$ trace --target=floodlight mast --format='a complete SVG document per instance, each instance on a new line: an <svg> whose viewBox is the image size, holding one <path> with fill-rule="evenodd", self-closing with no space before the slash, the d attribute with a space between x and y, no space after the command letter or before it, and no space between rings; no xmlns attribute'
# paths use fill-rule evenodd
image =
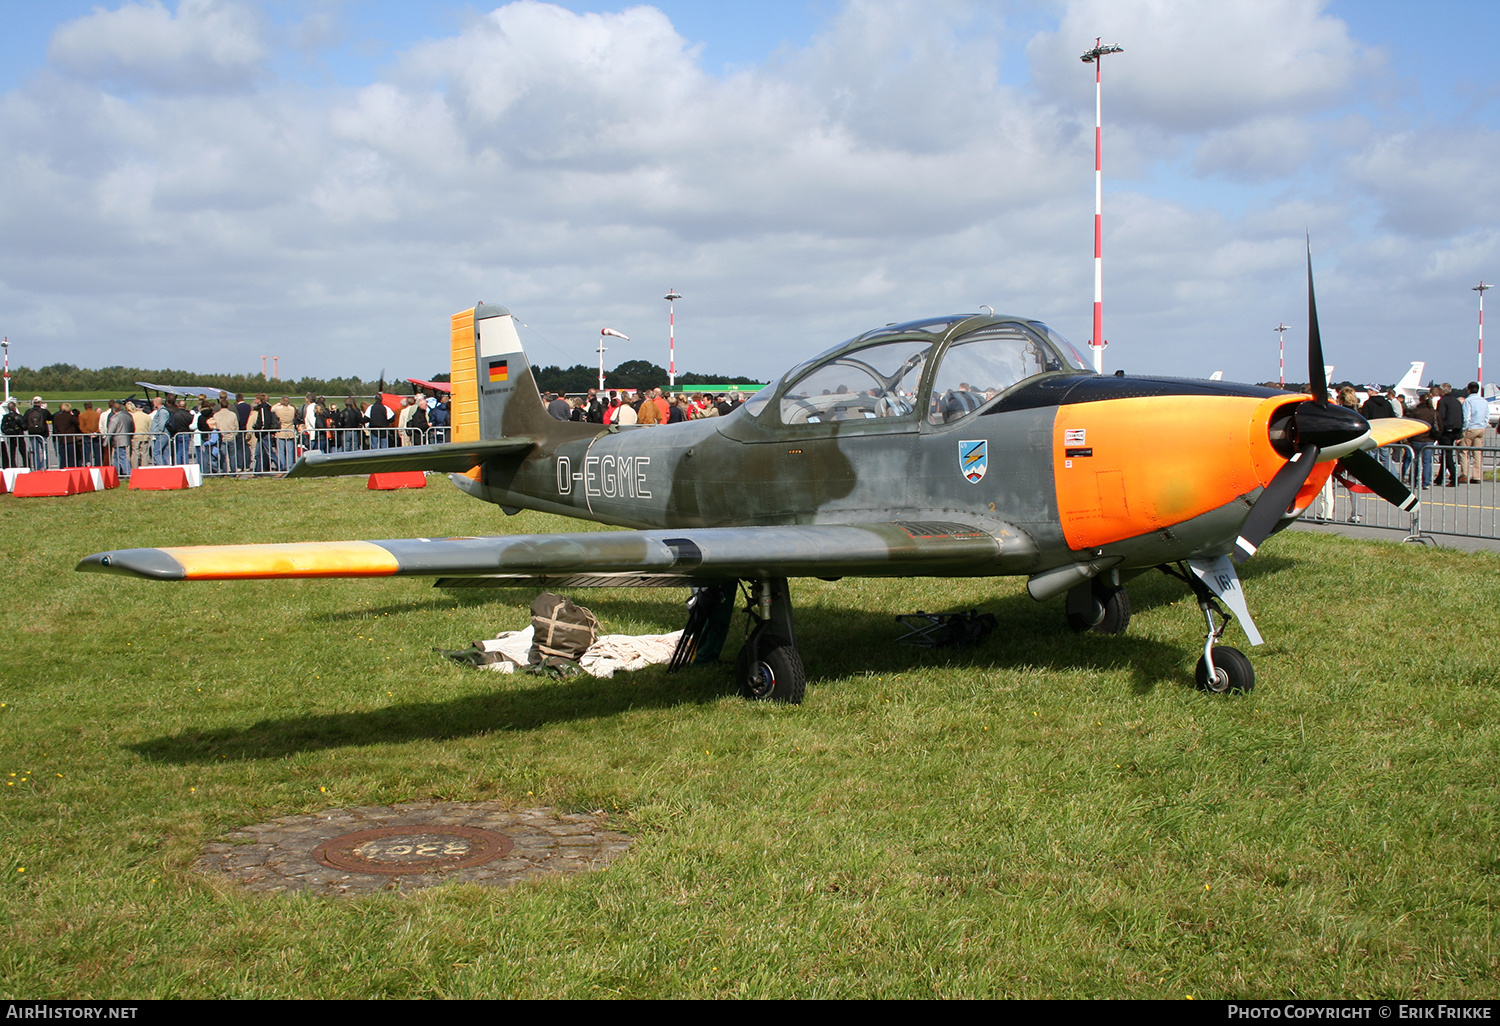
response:
<svg viewBox="0 0 1500 1026"><path fill-rule="evenodd" d="M10 377L8 367L8 357L10 344L7 337L0 341L0 348L3 348L4 356L4 403L8 406L10 399Z"/></svg>
<svg viewBox="0 0 1500 1026"><path fill-rule="evenodd" d="M1094 277L1095 281L1093 315L1093 337L1090 343L1096 373L1102 373L1102 354L1106 343L1103 338L1102 325L1102 57L1107 54L1123 52L1123 47L1114 44L1101 45L1101 37L1096 37L1096 46L1081 56L1082 62L1095 64L1096 74L1096 195L1094 261Z"/></svg>
<svg viewBox="0 0 1500 1026"><path fill-rule="evenodd" d="M1483 384L1483 375L1482 371L1483 357L1483 301L1484 291L1494 287L1485 283L1481 280L1480 284L1470 289L1479 293L1479 323L1478 346L1478 363L1476 381L1480 384L1482 392Z"/></svg>
<svg viewBox="0 0 1500 1026"><path fill-rule="evenodd" d="M1285 388L1284 365L1284 333L1290 327L1280 322L1273 330L1279 333L1279 373L1278 382L1281 387Z"/></svg>
<svg viewBox="0 0 1500 1026"><path fill-rule="evenodd" d="M675 390L675 301L683 297L673 289L669 288L669 292L664 298L669 304L669 391Z"/></svg>
<svg viewBox="0 0 1500 1026"><path fill-rule="evenodd" d="M627 341L630 340L627 336L615 329L609 327L601 328L598 348L599 364L598 391L603 392L605 379L603 360L603 355L608 349L602 344L605 336L617 337Z"/></svg>

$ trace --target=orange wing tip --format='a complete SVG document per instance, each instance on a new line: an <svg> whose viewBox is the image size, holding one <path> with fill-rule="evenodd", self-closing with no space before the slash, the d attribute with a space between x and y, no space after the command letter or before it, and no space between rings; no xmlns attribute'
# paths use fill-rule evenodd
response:
<svg viewBox="0 0 1500 1026"><path fill-rule="evenodd" d="M369 541L189 547L136 551L157 551L182 567L181 579L204 580L391 576L401 570L397 558L384 548Z"/></svg>

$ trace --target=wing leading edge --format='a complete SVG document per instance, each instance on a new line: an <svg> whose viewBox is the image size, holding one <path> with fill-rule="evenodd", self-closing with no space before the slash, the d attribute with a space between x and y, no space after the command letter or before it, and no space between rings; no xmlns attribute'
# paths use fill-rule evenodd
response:
<svg viewBox="0 0 1500 1026"><path fill-rule="evenodd" d="M893 522L861 525L829 525L592 532L568 534L131 549L99 553L84 558L75 569L165 580L204 580L392 576L421 576L496 579L618 574L623 584L630 577L669 575L679 578L897 576L919 573L983 574L996 572L1002 545L997 537L962 524Z"/></svg>

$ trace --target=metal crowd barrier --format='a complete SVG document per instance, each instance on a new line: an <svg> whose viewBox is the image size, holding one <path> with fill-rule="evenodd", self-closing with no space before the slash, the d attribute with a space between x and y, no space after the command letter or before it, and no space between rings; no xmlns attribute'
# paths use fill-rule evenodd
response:
<svg viewBox="0 0 1500 1026"><path fill-rule="evenodd" d="M1391 445L1376 451L1377 458L1384 453L1386 465L1417 493L1422 505L1413 513L1405 513L1377 496L1350 491L1330 481L1333 497L1331 509L1325 504L1328 490L1311 504L1304 517L1314 522L1348 523L1403 531L1406 541L1425 541L1429 535L1449 535L1495 539L1500 535L1500 446L1431 445L1427 446ZM1467 483L1455 483L1461 476Z"/></svg>
<svg viewBox="0 0 1500 1026"><path fill-rule="evenodd" d="M123 477L136 467L196 464L204 476L271 476L285 473L305 451L348 452L448 441L447 428L405 429L393 428L323 429L310 432L298 431L293 438L277 438L277 432L237 432L224 438L219 432L133 433L129 445L112 448L101 434L9 435L0 437L0 467L25 467L36 470L114 465Z"/></svg>
<svg viewBox="0 0 1500 1026"><path fill-rule="evenodd" d="M1500 518L1497 514L1500 498L1496 478L1500 471L1500 447L1434 446L1434 479L1440 466L1444 485L1421 489L1421 529L1424 534L1455 535L1493 539L1500 538ZM1459 477L1468 479L1468 483L1454 484L1448 472L1448 461L1451 457Z"/></svg>

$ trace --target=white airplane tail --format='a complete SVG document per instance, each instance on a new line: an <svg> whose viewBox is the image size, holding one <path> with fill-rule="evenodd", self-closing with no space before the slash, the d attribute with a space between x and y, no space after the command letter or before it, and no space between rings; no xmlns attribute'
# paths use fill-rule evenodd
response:
<svg viewBox="0 0 1500 1026"><path fill-rule="evenodd" d="M1408 371L1394 387L1398 394L1411 400L1416 400L1422 386L1422 377L1425 370L1425 361L1413 361Z"/></svg>

